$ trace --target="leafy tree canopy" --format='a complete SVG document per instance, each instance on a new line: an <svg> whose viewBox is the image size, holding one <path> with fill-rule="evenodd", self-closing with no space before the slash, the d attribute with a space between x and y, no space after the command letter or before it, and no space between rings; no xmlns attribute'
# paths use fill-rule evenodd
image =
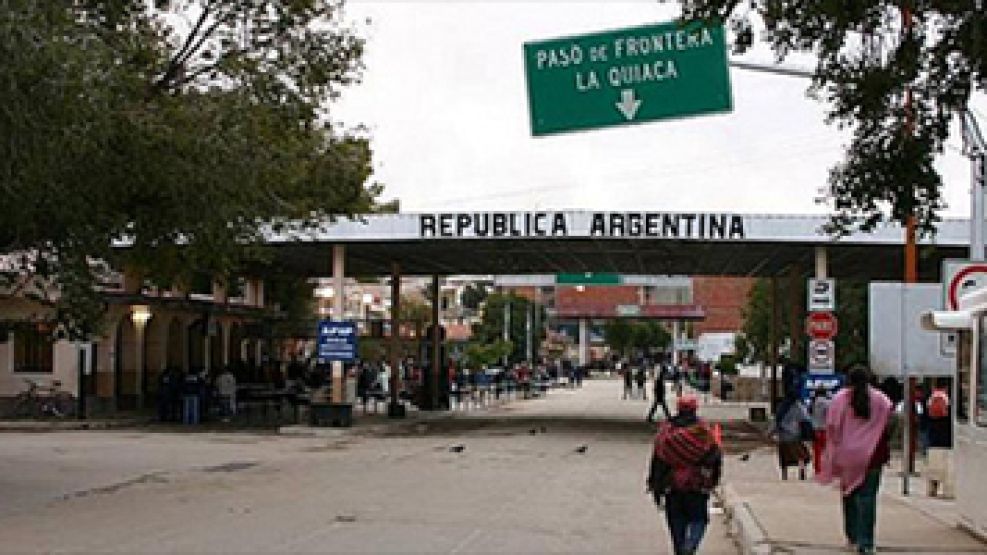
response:
<svg viewBox="0 0 987 555"><path fill-rule="evenodd" d="M505 312L509 313L508 338L506 344L510 347L509 362L516 362L524 360L528 343L527 330L528 314L531 314L532 329L531 329L533 352L537 357L537 348L544 338L544 330L542 326L536 326L535 322L545 322L544 307L536 306L527 298L511 293L491 293L485 298L481 322L473 325L473 342L483 345L493 345L503 341L503 336ZM534 310L542 311L536 319ZM510 306L505 311L505 305Z"/></svg>
<svg viewBox="0 0 987 555"><path fill-rule="evenodd" d="M828 121L853 129L853 137L843 160L831 170L827 195L834 209L829 231L839 234L857 229L870 230L885 220L903 223L914 214L921 232L930 233L944 204L941 194L942 182L933 165L935 155L942 152L953 115L965 109L973 90L987 91L987 11L974 0L937 1L909 0L808 2L792 0L683 0L684 19L728 21L735 34L734 49L744 53L755 41L755 28L764 28L763 38L781 60L793 52L811 52L818 57L810 93L829 103Z"/></svg>
<svg viewBox="0 0 987 555"><path fill-rule="evenodd" d="M330 124L330 101L360 76L363 41L341 22L341 1L215 0L156 1L130 0L7 0L0 18L0 149L0 253L15 253L4 267L8 278L28 271L58 286L58 316L76 336L95 332L100 310L92 288L99 278L96 259L136 268L158 285L186 282L194 270L226 276L263 253L257 246L264 232L297 230L326 217L371 211L382 188L367 181L371 173L371 153L366 136ZM111 243L123 240L133 248L113 251Z"/></svg>

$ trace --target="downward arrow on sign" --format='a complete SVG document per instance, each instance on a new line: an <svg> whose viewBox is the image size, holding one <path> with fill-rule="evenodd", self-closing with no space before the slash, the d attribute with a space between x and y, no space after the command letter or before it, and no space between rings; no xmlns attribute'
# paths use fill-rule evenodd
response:
<svg viewBox="0 0 987 555"><path fill-rule="evenodd" d="M621 101L615 104L627 120L632 120L635 116L642 102L642 101L635 98L633 89L624 89L621 93Z"/></svg>

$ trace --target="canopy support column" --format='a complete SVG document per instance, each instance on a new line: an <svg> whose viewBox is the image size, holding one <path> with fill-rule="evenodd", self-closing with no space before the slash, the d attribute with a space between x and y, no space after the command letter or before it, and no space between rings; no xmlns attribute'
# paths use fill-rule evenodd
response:
<svg viewBox="0 0 987 555"><path fill-rule="evenodd" d="M333 283L333 300L332 319L341 322L344 318L345 302L344 281L345 263L345 245L333 245L332 253ZM331 385L332 403L340 404L345 402L345 381L343 361L333 361L331 372Z"/></svg>
<svg viewBox="0 0 987 555"><path fill-rule="evenodd" d="M579 318L579 363L582 368L589 364L589 320L586 318Z"/></svg>
<svg viewBox="0 0 987 555"><path fill-rule="evenodd" d="M391 318L389 344L389 360L391 369L390 382L390 403L388 407L388 417L393 418L403 418L405 414L404 406L399 401L399 393L401 385L400 339L401 283L400 265L396 262L391 265Z"/></svg>

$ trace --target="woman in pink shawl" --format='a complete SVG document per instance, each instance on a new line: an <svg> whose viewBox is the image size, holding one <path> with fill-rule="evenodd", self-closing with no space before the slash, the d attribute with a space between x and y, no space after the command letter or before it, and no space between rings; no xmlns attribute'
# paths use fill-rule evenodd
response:
<svg viewBox="0 0 987 555"><path fill-rule="evenodd" d="M821 483L828 483L838 480L843 497L844 531L850 544L860 553L875 553L874 533L876 518L876 506L882 468L890 458L889 436L888 429L893 405L884 394L869 385L869 371L859 365L851 370L849 378L850 384L836 395L828 411L826 425L828 442L823 457L822 471L816 477Z"/></svg>

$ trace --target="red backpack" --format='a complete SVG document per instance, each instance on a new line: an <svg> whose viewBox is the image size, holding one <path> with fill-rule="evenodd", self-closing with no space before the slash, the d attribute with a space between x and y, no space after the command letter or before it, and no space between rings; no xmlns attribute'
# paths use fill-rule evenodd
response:
<svg viewBox="0 0 987 555"><path fill-rule="evenodd" d="M927 405L929 418L947 418L949 415L949 400L945 391L941 390L934 390L930 396Z"/></svg>

